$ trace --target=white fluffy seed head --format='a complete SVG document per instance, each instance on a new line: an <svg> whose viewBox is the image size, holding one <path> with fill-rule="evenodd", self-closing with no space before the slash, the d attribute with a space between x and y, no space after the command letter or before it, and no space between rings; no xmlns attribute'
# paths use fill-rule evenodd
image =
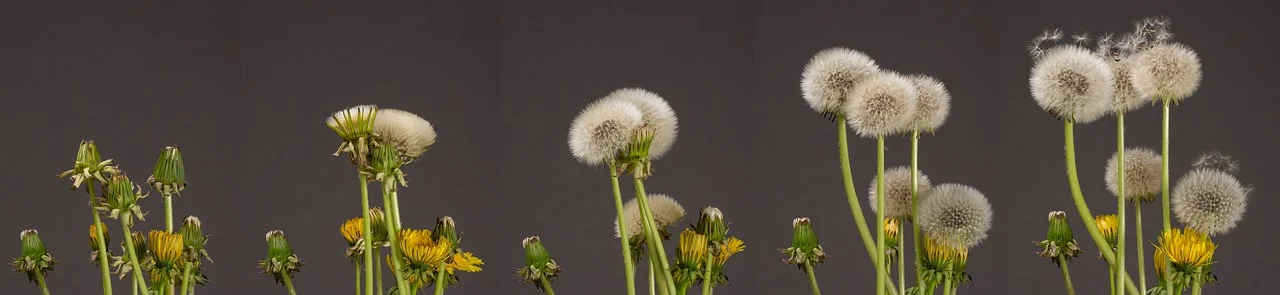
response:
<svg viewBox="0 0 1280 295"><path fill-rule="evenodd" d="M1187 227L1212 235L1217 235L1226 233L1233 229L1243 217L1247 204L1249 189L1241 184L1236 178L1225 172L1214 169L1197 169L1182 177L1173 189L1171 201L1172 211L1179 221Z"/></svg>
<svg viewBox="0 0 1280 295"><path fill-rule="evenodd" d="M643 124L643 112L634 104L622 101L612 100L599 100L589 105L575 118L570 127L568 142L571 152L579 161L589 165L601 165L614 158L618 152L629 144L633 137L633 132Z"/></svg>
<svg viewBox="0 0 1280 295"><path fill-rule="evenodd" d="M1201 62L1196 52L1185 45L1174 43L1160 43L1138 53L1134 58L1134 64L1131 75L1134 86L1138 93L1145 98L1162 99L1178 102L1192 95L1199 88L1202 77Z"/></svg>
<svg viewBox="0 0 1280 295"><path fill-rule="evenodd" d="M977 245L987 237L987 232L991 229L993 216L991 206L983 194L969 186L948 183L935 186L930 190L929 196L923 200L920 205L918 218L922 231L947 247L967 249Z"/></svg>
<svg viewBox="0 0 1280 295"><path fill-rule="evenodd" d="M640 88L625 88L616 90L605 97L604 100L612 100L623 101L635 105L642 113L642 122L645 127L654 129L654 136L649 151L650 158L659 158L671 149L677 139L678 121L675 113L666 100L654 93Z"/></svg>
<svg viewBox="0 0 1280 295"><path fill-rule="evenodd" d="M885 71L872 75L856 85L848 96L844 110L848 123L860 136L872 138L890 135L903 131L912 120L916 110L917 92L913 82L900 74Z"/></svg>
<svg viewBox="0 0 1280 295"><path fill-rule="evenodd" d="M647 198L650 211L653 215L655 225L660 229L674 224L680 221L687 213L682 206L672 198L664 194L649 194ZM626 232L629 238L643 233L642 226L643 227L638 199L633 198L624 205L623 211L624 219L627 224ZM621 232L615 218L615 237L622 237Z"/></svg>
<svg viewBox="0 0 1280 295"><path fill-rule="evenodd" d="M1162 185L1161 172L1162 159L1160 155L1151 149L1143 147L1129 148L1125 150L1124 196L1127 200L1137 202L1148 202L1154 200L1155 196L1161 192ZM1118 153L1114 153L1106 163L1105 180L1106 187L1114 196L1118 196Z"/></svg>
<svg viewBox="0 0 1280 295"><path fill-rule="evenodd" d="M912 216L911 171L909 167L899 166L886 170L884 175L885 185L885 217L890 218L900 218L910 220ZM917 193L922 203L932 187L929 178L921 172L918 172L918 184ZM878 179L873 178L869 186L867 198L872 212L878 212L877 187Z"/></svg>
<svg viewBox="0 0 1280 295"><path fill-rule="evenodd" d="M950 112L951 97L944 84L940 81L932 77L924 75L913 75L909 77L916 89L917 95L916 110L908 127L910 129L932 132L944 124Z"/></svg>
<svg viewBox="0 0 1280 295"><path fill-rule="evenodd" d="M1113 89L1112 110L1121 113L1133 111L1138 109L1150 103L1149 98L1141 96L1137 91L1132 82L1131 76L1132 58L1123 58L1118 61L1110 60L1107 62L1112 72L1114 80Z"/></svg>
<svg viewBox="0 0 1280 295"><path fill-rule="evenodd" d="M1032 96L1041 107L1056 117L1079 123L1089 123L1103 116L1109 111L1111 98L1114 92L1114 78L1112 70L1105 60L1086 49L1077 46L1065 45L1050 49L1036 63L1032 70L1030 81Z"/></svg>
<svg viewBox="0 0 1280 295"><path fill-rule="evenodd" d="M805 67L802 74L801 88L803 97L811 108L820 114L827 116L840 115L843 111L843 107L850 91L859 83L870 75L880 70L875 61L860 51L839 47L835 47L818 52Z"/></svg>
<svg viewBox="0 0 1280 295"><path fill-rule="evenodd" d="M419 157L423 153L436 141L437 135L431 123L415 114L406 111L394 109L379 109L373 125L373 133L383 144L390 144L396 148L400 155L411 159Z"/></svg>

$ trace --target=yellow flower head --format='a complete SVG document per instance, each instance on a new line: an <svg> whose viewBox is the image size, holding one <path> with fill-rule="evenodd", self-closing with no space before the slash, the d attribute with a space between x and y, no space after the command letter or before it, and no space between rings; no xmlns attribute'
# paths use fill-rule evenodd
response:
<svg viewBox="0 0 1280 295"><path fill-rule="evenodd" d="M924 239L925 261L927 265L935 270L946 270L949 265L954 265L953 270L963 270L964 265L967 261L968 249L958 248L953 248L940 244L934 239L926 236Z"/></svg>
<svg viewBox="0 0 1280 295"><path fill-rule="evenodd" d="M480 265L485 264L482 260L475 256L470 252L463 252L461 253L455 253L452 258L452 260L447 266L447 272L451 274L456 270L458 271L471 272L473 273L481 271Z"/></svg>
<svg viewBox="0 0 1280 295"><path fill-rule="evenodd" d="M718 269L723 266L732 255L741 252L745 250L745 246L743 241L735 237L728 237L719 247L715 254L713 268Z"/></svg>
<svg viewBox="0 0 1280 295"><path fill-rule="evenodd" d="M677 249L680 263L685 266L691 269L697 269L706 258L708 247L707 236L698 233L691 229L685 229L680 235L679 241Z"/></svg>
<svg viewBox="0 0 1280 295"><path fill-rule="evenodd" d="M352 218L343 223L340 229L342 235L350 246L355 246L363 237L363 218Z"/></svg>
<svg viewBox="0 0 1280 295"><path fill-rule="evenodd" d="M451 257L450 255L453 249L453 245L446 239L441 239L441 241L435 241L431 239L431 230L423 230L405 229L400 232L400 247L407 261L417 267L433 267Z"/></svg>
<svg viewBox="0 0 1280 295"><path fill-rule="evenodd" d="M1096 224L1099 231L1104 237L1110 247L1115 248L1118 238L1118 234L1119 222L1116 215L1110 214L1106 214L1095 217Z"/></svg>
<svg viewBox="0 0 1280 295"><path fill-rule="evenodd" d="M900 240L900 228L902 223L899 219L895 218L885 218L885 248L896 248Z"/></svg>
<svg viewBox="0 0 1280 295"><path fill-rule="evenodd" d="M1184 230L1175 228L1164 232L1158 238L1159 245L1156 246L1157 273L1163 273L1162 259L1170 263L1176 271L1193 271L1197 268L1210 265L1217 246L1206 235L1189 228Z"/></svg>
<svg viewBox="0 0 1280 295"><path fill-rule="evenodd" d="M91 224L89 228L89 240L90 248L95 251L98 250L97 247L98 240L97 231L97 224ZM101 230L105 239L103 242L105 244L110 244L110 234L107 227L103 226Z"/></svg>
<svg viewBox="0 0 1280 295"><path fill-rule="evenodd" d="M158 267L168 268L176 266L182 256L183 248L183 238L181 235L158 230L152 230L149 234L149 240L148 249L152 254L156 262Z"/></svg>

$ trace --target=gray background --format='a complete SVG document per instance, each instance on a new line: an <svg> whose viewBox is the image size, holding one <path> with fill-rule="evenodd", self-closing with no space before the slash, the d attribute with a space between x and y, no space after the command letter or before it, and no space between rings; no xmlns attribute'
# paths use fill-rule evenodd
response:
<svg viewBox="0 0 1280 295"><path fill-rule="evenodd" d="M338 224L358 214L358 189L350 166L329 154L339 141L321 122L328 113L348 105L370 103L417 112L435 124L441 140L420 162L405 168L411 182L401 195L407 227L429 227L437 215L456 217L466 239L463 245L487 261L484 273L466 274L450 294L539 294L510 275L523 262L519 239L537 233L566 271L555 287L562 294L618 294L622 280L606 171L577 164L564 145L568 123L582 106L618 87L643 87L664 95L680 115L681 138L648 184L649 192L672 194L691 212L711 204L722 209L748 248L727 265L732 285L716 289L719 294L808 294L806 279L774 250L788 246L792 217L811 216L832 259L816 271L827 294L869 294L873 272L857 238L839 180L833 124L812 113L799 98L798 77L807 59L822 48L844 46L863 50L888 69L933 75L946 83L954 98L952 117L937 134L922 139L920 164L933 181L969 184L983 191L993 204L997 220L988 240L973 250L969 270L977 283L961 290L971 294L1057 293L1062 284L1055 267L1035 255L1031 241L1043 238L1045 212L1072 209L1062 165L1060 124L1031 102L1026 80L1031 63L1021 48L1045 26L1092 32L1127 30L1130 21L1159 13L1172 17L1178 40L1194 47L1204 61L1205 82L1197 94L1173 110L1173 177L1179 177L1200 150L1222 149L1242 161L1241 180L1256 187L1247 217L1233 233L1220 237L1215 271L1223 283L1206 289L1212 294L1240 294L1268 286L1279 259L1272 255L1274 216L1261 208L1274 207L1274 151L1277 101L1266 89L1275 79L1277 43L1263 36L1276 28L1259 4L1066 3L992 0L959 4L697 1L646 4L539 1L317 4L310 1L151 1L108 4L98 1L8 3L0 12L0 126L7 132L0 153L8 157L0 178L9 210L0 215L0 233L38 227L49 248L62 262L49 280L54 294L91 294L100 289L96 265L87 262L85 196L53 176L69 167L80 138L97 139L104 157L116 159L138 181L144 180L164 144L182 145L191 185L175 204L176 216L201 216L215 261L207 271L215 283L199 290L204 294L280 294L283 290L253 268L265 253L262 232L281 228L307 265L295 280L301 294L348 294L354 270L344 257ZM1080 176L1095 213L1112 212L1102 180L1103 164L1116 147L1111 117L1076 128ZM1070 265L1080 294L1102 294L1106 288L1105 269L1091 243L1083 241L1088 252ZM1155 107L1128 115L1129 144L1159 147L1159 114ZM874 174L874 140L851 138L855 182L862 193ZM887 166L908 164L908 141L900 136L889 141ZM19 273L0 276L6 294L36 293ZM141 203L151 214L141 228L162 228L162 208L158 195ZM1146 236L1153 237L1159 225L1157 205L1147 206ZM17 256L18 241L0 242L0 256Z"/></svg>

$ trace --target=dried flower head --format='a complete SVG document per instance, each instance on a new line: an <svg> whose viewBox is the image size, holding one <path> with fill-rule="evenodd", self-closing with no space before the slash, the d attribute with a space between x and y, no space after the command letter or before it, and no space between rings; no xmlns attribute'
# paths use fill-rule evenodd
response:
<svg viewBox="0 0 1280 295"><path fill-rule="evenodd" d="M589 165L599 165L606 164L617 156L631 141L636 130L642 127L644 114L635 104L614 100L599 100L589 105L575 118L570 127L568 142L571 152L579 161Z"/></svg>
<svg viewBox="0 0 1280 295"><path fill-rule="evenodd" d="M1109 61L1107 62L1112 72L1114 78L1112 99L1111 104L1112 111L1119 113L1124 113L1136 110L1150 103L1149 99L1140 95L1134 86L1132 81L1131 74L1133 63L1130 59L1126 58L1125 59Z"/></svg>
<svg viewBox="0 0 1280 295"><path fill-rule="evenodd" d="M916 111L917 91L912 81L899 74L885 71L872 75L855 86L849 94L844 110L849 125L861 136L874 138L894 134L905 130L911 122Z"/></svg>
<svg viewBox="0 0 1280 295"><path fill-rule="evenodd" d="M944 124L949 114L951 99L950 95L944 84L940 81L930 76L917 74L909 77L915 87L917 94L916 110L908 127L910 129L933 132Z"/></svg>
<svg viewBox="0 0 1280 295"><path fill-rule="evenodd" d="M890 218L901 218L910 220L912 216L912 180L910 167L904 166L898 166L886 170L884 174L885 186L885 217ZM932 186L929 178L921 172L917 171L918 175L917 184L917 195L923 203ZM872 212L878 212L877 185L879 180L874 177L869 186L867 198Z"/></svg>
<svg viewBox="0 0 1280 295"><path fill-rule="evenodd" d="M1077 46L1063 45L1048 50L1042 58L1037 60L1030 77L1030 86L1033 98L1044 109L1056 117L1079 123L1089 123L1106 114L1109 109L1109 102L1114 92L1114 77L1111 68L1102 58L1083 48Z"/></svg>
<svg viewBox="0 0 1280 295"><path fill-rule="evenodd" d="M1202 77L1201 62L1195 51L1185 45L1174 43L1158 43L1142 51L1133 57L1132 76L1132 81L1136 90L1142 97L1173 102L1178 102L1192 95L1200 85Z"/></svg>
<svg viewBox="0 0 1280 295"><path fill-rule="evenodd" d="M1201 153L1192 163L1192 166L1196 169L1216 169L1233 175L1239 172L1240 167L1238 162L1236 161L1229 155L1217 150L1212 150Z"/></svg>
<svg viewBox="0 0 1280 295"><path fill-rule="evenodd" d="M31 282L37 282L37 278L46 276L58 262L47 250L36 229L27 229L20 233L19 238L22 244L21 249L21 256L12 259L10 264L13 268L15 272L21 272L26 274Z"/></svg>
<svg viewBox="0 0 1280 295"><path fill-rule="evenodd" d="M918 221L923 232L947 247L968 249L975 246L987 237L987 232L991 229L993 216L991 207L987 199L982 193L971 187L958 184L940 184L931 189L928 197L923 199L919 207Z"/></svg>
<svg viewBox="0 0 1280 295"><path fill-rule="evenodd" d="M1213 169L1197 169L1188 173L1178 181L1172 192L1172 211L1179 221L1188 228L1210 235L1218 235L1226 233L1233 229L1243 217L1247 205L1249 189L1243 185L1232 175L1222 171Z"/></svg>
<svg viewBox="0 0 1280 295"><path fill-rule="evenodd" d="M642 127L653 130L653 138L649 148L649 158L659 158L669 151L677 139L678 120L674 111L665 99L655 93L639 88L625 88L616 90L606 96L601 100L613 100L626 102L634 105L642 112Z"/></svg>
<svg viewBox="0 0 1280 295"><path fill-rule="evenodd" d="M648 206L660 233L665 233L665 227L672 225L680 221L684 217L686 213L682 206L672 198L664 194L650 194L647 196ZM643 234L642 225L643 220L641 216L638 200L633 198L624 205L624 219L627 223L626 228L627 237L631 237ZM615 219L615 237L622 237Z"/></svg>
<svg viewBox="0 0 1280 295"><path fill-rule="evenodd" d="M832 118L843 114L845 102L853 88L863 80L880 70L875 61L860 51L839 47L833 47L819 52L811 59L805 67L802 74L801 88L804 99L813 110L826 117Z"/></svg>
<svg viewBox="0 0 1280 295"><path fill-rule="evenodd" d="M82 140L78 147L76 159L72 169L63 172L58 175L60 178L65 177L71 177L73 182L71 186L72 191L79 188L82 183L91 180L96 180L101 183L106 183L106 179L103 173L114 173L118 171L111 159L102 160L99 152L94 141L88 140Z"/></svg>
<svg viewBox="0 0 1280 295"><path fill-rule="evenodd" d="M372 128L372 134L378 139L381 144L387 144L395 147L405 164L417 158L426 151L436 142L437 134L430 122L413 113L396 109L378 109Z"/></svg>
<svg viewBox="0 0 1280 295"><path fill-rule="evenodd" d="M1104 239L1108 244L1110 248L1116 248L1118 241L1119 225L1119 221L1116 214L1105 214L1103 215L1099 215L1095 217L1095 224L1099 232L1104 238Z"/></svg>
<svg viewBox="0 0 1280 295"><path fill-rule="evenodd" d="M1142 147L1125 149L1124 198L1134 202L1148 202L1154 200L1156 195L1160 193L1162 188L1161 169L1161 155L1148 148ZM1116 153L1107 161L1105 175L1105 183L1107 188L1114 196L1118 196L1118 153Z"/></svg>

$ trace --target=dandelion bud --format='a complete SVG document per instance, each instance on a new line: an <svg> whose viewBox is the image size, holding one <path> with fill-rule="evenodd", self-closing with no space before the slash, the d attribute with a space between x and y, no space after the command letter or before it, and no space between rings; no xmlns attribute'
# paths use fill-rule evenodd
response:
<svg viewBox="0 0 1280 295"><path fill-rule="evenodd" d="M794 264L801 267L805 264L815 265L823 263L827 257L820 244L817 236L812 226L810 219L806 217L793 219L793 238L791 247L781 250L782 253L787 254L786 263L790 264Z"/></svg>
<svg viewBox="0 0 1280 295"><path fill-rule="evenodd" d="M87 140L82 140L78 148L75 162L72 169L63 172L58 175L60 177L71 177L73 181L70 189L74 190L80 187L82 183L92 179L101 182L107 182L103 176L103 172L116 172L111 160L102 161L98 149L93 141Z"/></svg>
<svg viewBox="0 0 1280 295"><path fill-rule="evenodd" d="M1116 215L1112 214L1103 214L1095 217L1095 222L1100 234L1104 237L1110 248L1115 248L1118 240L1119 222Z"/></svg>
<svg viewBox="0 0 1280 295"><path fill-rule="evenodd" d="M102 160L99 152L94 141L90 140L82 140L77 151L77 154L75 162L75 170L89 169L99 164Z"/></svg>
<svg viewBox="0 0 1280 295"><path fill-rule="evenodd" d="M203 258L211 260L205 248L205 246L208 240L208 236L203 234L200 220L195 216L189 216L184 220L179 232L183 239L184 249L184 255L186 260L195 262Z"/></svg>
<svg viewBox="0 0 1280 295"><path fill-rule="evenodd" d="M99 239L98 234L98 228L96 224L91 224L89 228L89 243L91 250L97 251ZM104 226L100 229L104 238L102 240L103 244L110 244L110 234L108 228Z"/></svg>
<svg viewBox="0 0 1280 295"><path fill-rule="evenodd" d="M148 184L164 195L170 195L179 193L186 187L186 183L184 165L181 154L177 146L167 146L162 152L156 164L153 174L148 180Z"/></svg>
<svg viewBox="0 0 1280 295"><path fill-rule="evenodd" d="M145 217L140 207L136 204L138 200L147 197L141 191L141 187L136 185L123 173L118 173L113 175L106 183L106 202L105 207L100 209L107 211L109 217L120 219L127 225L132 225L132 217L136 217L141 220Z"/></svg>
<svg viewBox="0 0 1280 295"><path fill-rule="evenodd" d="M130 235L131 241L134 245L135 256L141 259L148 256L149 247L147 246L149 245L148 241L143 233L139 231L133 231ZM122 240L122 248L126 248L124 243Z"/></svg>
<svg viewBox="0 0 1280 295"><path fill-rule="evenodd" d="M363 219L358 217L347 220L340 226L340 232L348 244L348 247L346 251L346 256L354 262L358 263L362 260L364 251L363 238Z"/></svg>
<svg viewBox="0 0 1280 295"><path fill-rule="evenodd" d="M891 253L885 253L892 256L896 253L896 249L899 245L901 234L901 228L902 223L899 219L891 218L886 218L884 222L885 235L884 233L886 251Z"/></svg>
<svg viewBox="0 0 1280 295"><path fill-rule="evenodd" d="M406 184L403 173L400 169L402 161L398 151L393 147L389 145L381 145L373 149L369 171L374 181L381 181L391 186L402 185Z"/></svg>
<svg viewBox="0 0 1280 295"><path fill-rule="evenodd" d="M559 273L563 271L551 257L538 236L532 236L522 240L522 245L525 250L526 266L517 271L516 276L521 278L524 283L528 284L532 284L540 290L545 290L548 286L544 285L544 278L546 284L550 284L557 277Z"/></svg>
<svg viewBox="0 0 1280 295"><path fill-rule="evenodd" d="M1043 247L1043 251L1039 252L1040 256L1047 258L1056 264L1063 263L1058 259L1069 260L1077 256L1081 251L1078 246L1069 223L1066 217L1066 213L1062 211L1053 211L1048 214L1049 227L1046 239L1035 243L1038 246Z"/></svg>
<svg viewBox="0 0 1280 295"><path fill-rule="evenodd" d="M276 282L282 284L285 277L292 277L295 272L299 271L303 263L300 260L292 251L288 243L285 239L283 232L278 230L274 230L267 233L265 237L268 245L268 254L265 260L259 261L258 266L263 270L262 273L272 275Z"/></svg>
<svg viewBox="0 0 1280 295"><path fill-rule="evenodd" d="M36 275L46 275L58 261L53 256L49 254L36 230L32 229L28 229L21 232L19 237L22 244L21 250L22 256L12 259L11 264L15 272L22 272L27 274L30 281L36 282Z"/></svg>
<svg viewBox="0 0 1280 295"><path fill-rule="evenodd" d="M173 269L178 265L183 257L184 239L182 235L158 230L151 230L149 236L149 240L148 249L152 255L150 256L154 259L157 268L164 269Z"/></svg>
<svg viewBox="0 0 1280 295"><path fill-rule="evenodd" d="M714 207L707 207L701 210L700 216L695 228L696 232L707 237L708 241L712 243L718 243L723 242L728 230L723 218L723 215L719 209Z"/></svg>
<svg viewBox="0 0 1280 295"><path fill-rule="evenodd" d="M375 207L370 209L369 214L370 220L372 244L385 246L389 241L389 231L387 221L384 212L379 208ZM361 232L358 233L362 234L363 229L361 224Z"/></svg>
<svg viewBox="0 0 1280 295"><path fill-rule="evenodd" d="M457 232L454 220L448 216L438 217L431 236L433 240L438 241L443 240L447 240L452 244L457 246L460 241L460 237Z"/></svg>

